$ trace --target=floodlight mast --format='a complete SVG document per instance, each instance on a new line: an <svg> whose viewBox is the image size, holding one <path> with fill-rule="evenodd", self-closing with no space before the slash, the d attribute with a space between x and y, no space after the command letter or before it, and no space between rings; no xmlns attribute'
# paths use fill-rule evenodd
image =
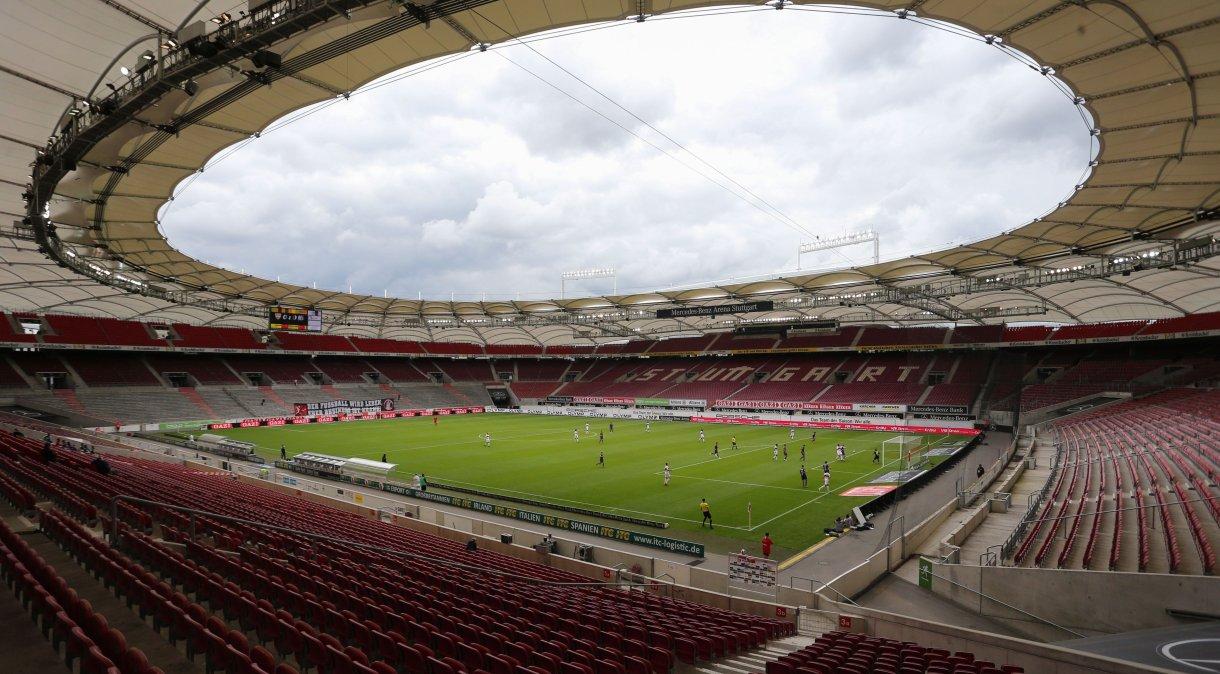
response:
<svg viewBox="0 0 1220 674"><path fill-rule="evenodd" d="M566 298L566 283L569 281L603 278L608 278L612 279L613 283L612 295L617 295L617 273L615 268L590 268L588 269L566 271L561 274L561 299Z"/></svg>
<svg viewBox="0 0 1220 674"><path fill-rule="evenodd" d="M837 237L817 240L813 242L801 243L798 247L797 270L801 268L801 256L807 253L844 247L871 242L873 243L873 263L878 264L880 260L879 249L879 235L872 229L861 232L851 233Z"/></svg>

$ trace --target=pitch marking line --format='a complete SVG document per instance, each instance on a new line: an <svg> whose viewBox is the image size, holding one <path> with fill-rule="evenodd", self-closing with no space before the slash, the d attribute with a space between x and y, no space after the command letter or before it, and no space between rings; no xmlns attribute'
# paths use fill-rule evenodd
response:
<svg viewBox="0 0 1220 674"><path fill-rule="evenodd" d="M853 485L875 473L868 473L861 477L843 484L835 486L832 491L827 492L794 507L758 524L748 528L747 531L753 531L774 521L800 509L817 502L828 496L835 495L836 491ZM883 470L894 462L890 462L890 464L883 464L878 471Z"/></svg>
<svg viewBox="0 0 1220 674"><path fill-rule="evenodd" d="M662 514L617 507L612 507L599 504L516 490L492 487L473 483L447 479L442 479L442 481L464 486L475 487L493 494L498 493L523 495L533 497L544 502L559 502L595 508L607 513L625 513L650 516L656 518L677 520L697 524L702 521L666 514ZM749 531L746 527L727 525L720 525L725 528Z"/></svg>

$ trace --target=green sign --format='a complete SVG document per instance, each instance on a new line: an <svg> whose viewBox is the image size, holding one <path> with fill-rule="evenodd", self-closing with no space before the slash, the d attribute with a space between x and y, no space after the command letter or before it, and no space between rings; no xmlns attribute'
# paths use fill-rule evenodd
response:
<svg viewBox="0 0 1220 674"><path fill-rule="evenodd" d="M635 404L637 407L642 406L654 406L665 407L670 405L670 399L666 398L635 398Z"/></svg>
<svg viewBox="0 0 1220 674"><path fill-rule="evenodd" d="M513 507L478 501L461 497L423 491L397 484L387 483L380 486L385 491L396 494L494 515L604 538L618 540L642 546L699 557L704 557L705 549L701 544L631 531L624 529L529 511Z"/></svg>
<svg viewBox="0 0 1220 674"><path fill-rule="evenodd" d="M932 586L933 573L932 566L932 560L922 556L919 558L918 573L918 583L920 587L931 590Z"/></svg>

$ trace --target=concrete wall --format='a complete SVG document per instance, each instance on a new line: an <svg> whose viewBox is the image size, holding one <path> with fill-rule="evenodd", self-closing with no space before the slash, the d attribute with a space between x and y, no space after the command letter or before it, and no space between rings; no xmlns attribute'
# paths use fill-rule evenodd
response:
<svg viewBox="0 0 1220 674"><path fill-rule="evenodd" d="M1169 672L1169 670L1137 665L1099 656L1087 654L1042 643L1009 637L901 616L887 612L850 605L824 602L827 609L840 615L864 617L866 626L865 631L874 636L915 642L928 647L971 652L979 659L998 663L1019 665L1032 674L1145 674L1149 672Z"/></svg>
<svg viewBox="0 0 1220 674"><path fill-rule="evenodd" d="M958 587L940 578L933 578L932 591L964 607L984 615L1010 622L1019 629L1021 623L1035 622L1033 618L998 603L1002 602L1083 634L1110 633L1187 624L1165 613L1167 609L1208 613L1215 613L1220 602L1220 577L1159 574L938 564L933 568L936 574L963 586ZM978 592L987 594L998 602L981 597ZM1061 638L1070 638L1065 632Z"/></svg>

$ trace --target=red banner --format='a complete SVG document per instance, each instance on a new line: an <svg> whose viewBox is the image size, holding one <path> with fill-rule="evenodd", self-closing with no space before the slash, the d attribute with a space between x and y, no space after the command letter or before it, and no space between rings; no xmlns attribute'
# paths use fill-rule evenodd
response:
<svg viewBox="0 0 1220 674"><path fill-rule="evenodd" d="M715 402L714 407L724 407L758 409L797 410L835 411L852 411L854 406L850 403L825 403L789 401L739 400L720 400Z"/></svg>
<svg viewBox="0 0 1220 674"><path fill-rule="evenodd" d="M976 430L969 428L930 426L917 426L890 424L873 424L779 420L706 417L694 416L689 421L696 423L720 423L742 425L791 427L892 432L905 432L925 434L937 434L973 436L979 434Z"/></svg>
<svg viewBox="0 0 1220 674"><path fill-rule="evenodd" d="M572 398L572 402L576 403L593 404L630 405L636 400L632 397L610 397L588 396L577 396Z"/></svg>

